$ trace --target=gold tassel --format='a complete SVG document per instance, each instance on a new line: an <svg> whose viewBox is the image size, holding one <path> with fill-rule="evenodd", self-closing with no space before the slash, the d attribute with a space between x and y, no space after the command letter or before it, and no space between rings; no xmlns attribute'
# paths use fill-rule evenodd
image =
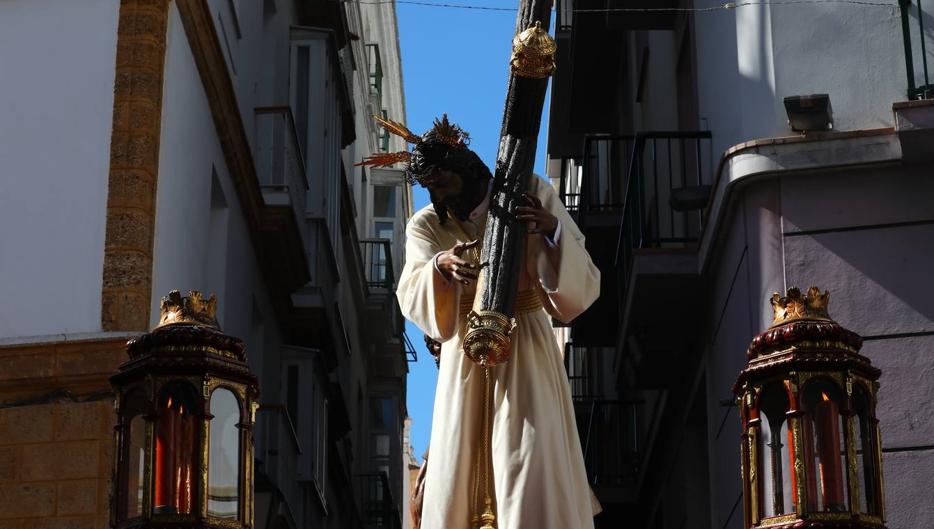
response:
<svg viewBox="0 0 934 529"><path fill-rule="evenodd" d="M497 529L496 518L493 508L489 472L492 466L491 461L492 444L491 431L491 395L492 389L490 379L490 366L483 366L484 374L484 386L483 437L480 451L477 458L477 465L475 477L474 507L476 511L471 520L471 527L475 529ZM478 489L482 479L484 500L481 513Z"/></svg>

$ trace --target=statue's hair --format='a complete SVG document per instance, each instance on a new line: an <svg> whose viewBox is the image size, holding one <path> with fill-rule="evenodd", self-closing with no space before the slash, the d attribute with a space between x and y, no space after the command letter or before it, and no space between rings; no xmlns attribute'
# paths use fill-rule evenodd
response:
<svg viewBox="0 0 934 529"><path fill-rule="evenodd" d="M463 181L465 189L469 187L468 182L475 182L479 180L487 181L493 177L492 173L475 152L465 147L454 147L442 142L435 142L427 139L416 145L412 152L412 157L406 168L406 176L409 182L419 184L430 189L430 185L436 171L449 171L460 175ZM440 222L444 224L449 214L448 207L435 199L431 193L432 203Z"/></svg>

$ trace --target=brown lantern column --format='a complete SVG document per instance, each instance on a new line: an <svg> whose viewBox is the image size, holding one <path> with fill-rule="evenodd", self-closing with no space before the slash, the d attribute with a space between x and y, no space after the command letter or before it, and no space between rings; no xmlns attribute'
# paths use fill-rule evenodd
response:
<svg viewBox="0 0 934 529"><path fill-rule="evenodd" d="M154 330L127 343L128 359L110 379L116 394L117 425L115 429L113 492L111 526L115 528L213 528L246 529L253 527L253 445L252 432L258 387L256 377L249 371L243 341L221 332L215 318L215 297L206 300L199 292L192 291L185 297L175 290L162 300L160 323Z"/></svg>
<svg viewBox="0 0 934 529"><path fill-rule="evenodd" d="M860 336L842 327L831 319L828 312L829 294L812 286L805 294L792 287L784 297L777 293L770 299L774 313L773 326L754 338L747 351L748 363L734 387L742 423L741 455L746 528L790 529L794 528L885 529L880 433L875 411L880 371L858 352L863 344Z"/></svg>

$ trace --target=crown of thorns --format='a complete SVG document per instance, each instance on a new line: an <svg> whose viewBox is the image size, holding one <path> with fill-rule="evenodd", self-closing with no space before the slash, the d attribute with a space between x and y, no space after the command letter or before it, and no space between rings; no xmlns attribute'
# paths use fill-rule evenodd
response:
<svg viewBox="0 0 934 529"><path fill-rule="evenodd" d="M435 119L432 128L420 136L414 133L401 123L374 115L376 122L390 133L403 138L408 143L414 144L412 150L387 153L376 153L365 158L354 166L387 167L399 163L405 163L405 176L409 182L426 186L431 183L431 176L439 163L454 152L467 149L469 142L469 134L457 125L450 122L444 113L440 119Z"/></svg>

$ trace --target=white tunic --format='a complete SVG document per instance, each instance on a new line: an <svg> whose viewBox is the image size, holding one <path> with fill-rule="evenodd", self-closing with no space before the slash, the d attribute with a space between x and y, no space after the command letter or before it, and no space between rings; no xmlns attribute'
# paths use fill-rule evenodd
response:
<svg viewBox="0 0 934 529"><path fill-rule="evenodd" d="M528 236L525 269L518 290L536 289L545 309L517 315L517 326L512 335L512 354L507 364L492 368L494 391L493 403L492 456L498 529L593 529L593 516L601 510L588 484L562 352L555 343L550 316L567 323L586 309L599 295L600 276L584 247L584 238L550 185L534 176L531 191L561 223L561 233L556 246L548 246L541 235ZM421 529L470 529L470 519L474 513L472 485L477 451L482 444L483 371L462 352L466 314L460 313L460 297L473 295L474 284L468 287L447 281L436 269L432 258L439 252L482 235L483 221L477 225L449 220L443 226L430 204L414 215L407 226L406 261L396 294L403 314L428 336L443 342L430 441L430 454L426 477Z"/></svg>

